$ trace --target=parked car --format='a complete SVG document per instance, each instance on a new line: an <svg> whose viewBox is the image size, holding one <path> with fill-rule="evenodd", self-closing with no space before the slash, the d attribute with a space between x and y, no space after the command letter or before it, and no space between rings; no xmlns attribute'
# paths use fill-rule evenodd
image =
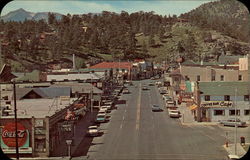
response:
<svg viewBox="0 0 250 160"><path fill-rule="evenodd" d="M237 118L235 122L235 118L231 118L227 120L220 120L219 123L225 126L235 126L236 125L238 127L245 127L246 126L246 122L244 122Z"/></svg>
<svg viewBox="0 0 250 160"><path fill-rule="evenodd" d="M107 119L106 114L102 113L98 113L96 118L96 122L99 123L107 122L106 121Z"/></svg>
<svg viewBox="0 0 250 160"><path fill-rule="evenodd" d="M166 103L167 108L174 107L176 107L176 105L175 101L171 100L167 100Z"/></svg>
<svg viewBox="0 0 250 160"><path fill-rule="evenodd" d="M163 94L162 96L164 101L166 102L172 100L172 98L167 94Z"/></svg>
<svg viewBox="0 0 250 160"><path fill-rule="evenodd" d="M129 94L130 93L128 89L126 87L123 91L123 94Z"/></svg>
<svg viewBox="0 0 250 160"><path fill-rule="evenodd" d="M152 107L152 111L162 111L162 109L159 105L153 104Z"/></svg>
<svg viewBox="0 0 250 160"><path fill-rule="evenodd" d="M159 90L160 94L168 94L168 91L165 89L162 88Z"/></svg>
<svg viewBox="0 0 250 160"><path fill-rule="evenodd" d="M110 113L112 108L113 107L109 104L105 104L104 106L101 106L101 109L105 109L107 113Z"/></svg>
<svg viewBox="0 0 250 160"><path fill-rule="evenodd" d="M147 86L143 86L142 89L143 90L148 90Z"/></svg>
<svg viewBox="0 0 250 160"><path fill-rule="evenodd" d="M95 137L93 136L98 136L99 134L99 130L97 126L90 126L88 127L87 136Z"/></svg>
<svg viewBox="0 0 250 160"><path fill-rule="evenodd" d="M154 86L154 84L155 83L151 82L147 85L152 86Z"/></svg>
<svg viewBox="0 0 250 160"><path fill-rule="evenodd" d="M162 82L158 81L154 83L159 87L163 86L162 85Z"/></svg>
<svg viewBox="0 0 250 160"><path fill-rule="evenodd" d="M180 111L176 110L169 110L169 116L172 118L180 118L181 116L181 115Z"/></svg>

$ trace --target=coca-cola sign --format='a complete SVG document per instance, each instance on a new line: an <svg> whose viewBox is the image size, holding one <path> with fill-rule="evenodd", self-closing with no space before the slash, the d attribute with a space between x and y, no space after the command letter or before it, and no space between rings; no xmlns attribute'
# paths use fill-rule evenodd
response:
<svg viewBox="0 0 250 160"><path fill-rule="evenodd" d="M16 138L15 140L16 134L15 127L15 123L7 123L4 127L2 131L2 139L5 145L7 145L9 147L15 147L16 145ZM18 147L22 147L25 143L27 139L28 134L28 130L20 123L17 123L17 131L18 143Z"/></svg>

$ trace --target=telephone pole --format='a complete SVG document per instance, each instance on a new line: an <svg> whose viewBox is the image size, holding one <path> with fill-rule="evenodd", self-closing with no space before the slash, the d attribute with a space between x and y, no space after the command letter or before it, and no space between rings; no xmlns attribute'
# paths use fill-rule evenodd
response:
<svg viewBox="0 0 250 160"><path fill-rule="evenodd" d="M15 80L13 80L13 84L14 98L14 107L15 121L15 133L16 147L16 159L19 160L19 154L18 141L17 126L17 116L16 101L16 89Z"/></svg>

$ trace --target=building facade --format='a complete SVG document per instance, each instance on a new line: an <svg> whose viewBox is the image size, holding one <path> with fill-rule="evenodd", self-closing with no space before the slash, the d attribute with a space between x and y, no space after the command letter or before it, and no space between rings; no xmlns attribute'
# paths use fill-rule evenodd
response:
<svg viewBox="0 0 250 160"><path fill-rule="evenodd" d="M235 109L237 110L236 113L237 118L241 119L242 121L246 121L250 122L250 103L249 99L250 91L250 86L249 82L199 82L199 93L200 91L198 108L200 109L200 120L203 121L213 122L217 122L220 120L227 120L227 119L235 117Z"/></svg>

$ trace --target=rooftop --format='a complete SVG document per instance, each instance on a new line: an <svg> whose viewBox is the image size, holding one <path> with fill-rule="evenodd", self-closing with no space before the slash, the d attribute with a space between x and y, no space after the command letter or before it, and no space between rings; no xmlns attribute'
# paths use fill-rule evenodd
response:
<svg viewBox="0 0 250 160"><path fill-rule="evenodd" d="M58 111L68 106L69 106L69 104L73 102L74 98L69 101L61 101L60 98L55 98L57 99L31 99L17 100L17 117L20 118L30 118L33 116L36 118L43 118L47 116L51 116L55 114ZM10 115L12 116L3 116L0 118L13 118L14 115ZM11 108L13 112L13 106ZM54 103L57 101L58 101L58 103ZM13 104L13 102L11 103Z"/></svg>
<svg viewBox="0 0 250 160"><path fill-rule="evenodd" d="M199 88L202 93L203 91L202 95L229 95L234 96L235 94L235 90L237 87L237 93L236 93L238 96L249 95L250 89L250 83L248 82L199 82Z"/></svg>
<svg viewBox="0 0 250 160"><path fill-rule="evenodd" d="M99 68L103 68L108 69L112 68L119 69L117 68L126 69L130 69L132 67L132 63L130 62L102 62L93 66L89 67L90 69Z"/></svg>
<svg viewBox="0 0 250 160"><path fill-rule="evenodd" d="M52 87L71 87L72 91L72 93L77 93L75 92L82 93L91 93L91 92L93 88L93 93L96 94L101 94L104 92L101 90L89 83L81 83L65 82L63 83L58 83L51 86Z"/></svg>

